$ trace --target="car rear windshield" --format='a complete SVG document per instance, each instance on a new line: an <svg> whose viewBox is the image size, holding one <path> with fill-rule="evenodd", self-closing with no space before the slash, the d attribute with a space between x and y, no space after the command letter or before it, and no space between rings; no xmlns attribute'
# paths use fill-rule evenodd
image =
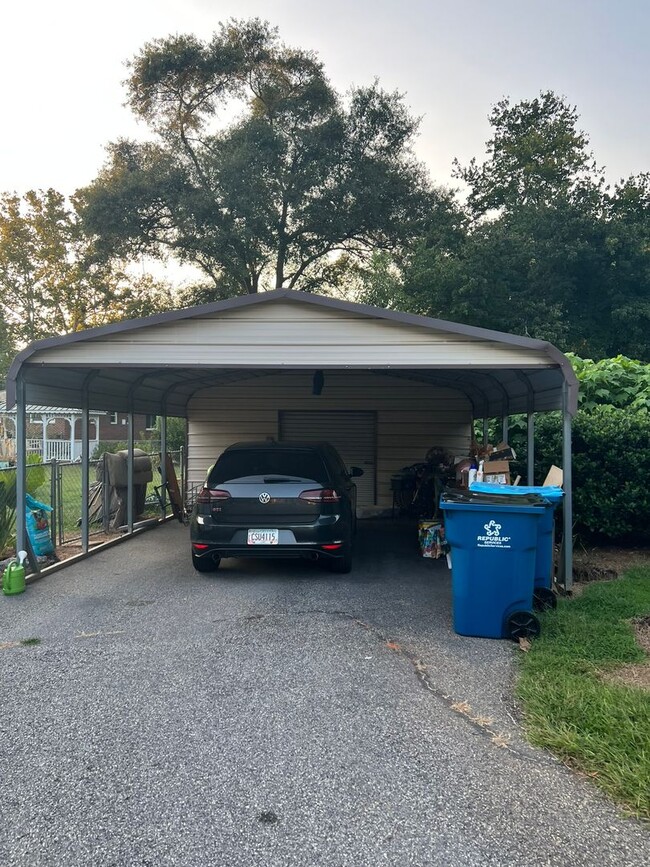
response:
<svg viewBox="0 0 650 867"><path fill-rule="evenodd" d="M327 484L328 474L323 460L319 454L310 450L252 449L250 450L236 450L225 452L219 459L210 473L208 482L211 487L246 476L269 476L292 477L313 480L321 484Z"/></svg>

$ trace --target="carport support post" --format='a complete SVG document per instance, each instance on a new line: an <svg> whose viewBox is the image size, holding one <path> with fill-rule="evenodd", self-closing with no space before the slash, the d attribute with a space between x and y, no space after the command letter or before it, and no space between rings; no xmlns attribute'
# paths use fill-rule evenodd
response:
<svg viewBox="0 0 650 867"><path fill-rule="evenodd" d="M502 441L506 443L508 442L509 430L509 416L505 413L502 418Z"/></svg>
<svg viewBox="0 0 650 867"><path fill-rule="evenodd" d="M161 510L163 520L166 516L167 492L166 488L167 480L166 460L167 448L167 415L163 412L160 424L160 449L161 453L160 457L161 461L160 465L161 477L161 495L162 499Z"/></svg>
<svg viewBox="0 0 650 867"><path fill-rule="evenodd" d="M26 408L25 385L22 377L19 373L16 383L16 414L15 423L16 447L16 551L25 550L26 546L26 519L25 506L26 484Z"/></svg>
<svg viewBox="0 0 650 867"><path fill-rule="evenodd" d="M564 492L563 515L563 560L564 586L566 591L571 591L573 582L573 548L572 485L572 420L569 408L569 390L566 380L563 385L563 482Z"/></svg>
<svg viewBox="0 0 650 867"><path fill-rule="evenodd" d="M534 451L534 413L530 410L527 415L527 484L530 486L534 485L534 462L535 458Z"/></svg>
<svg viewBox="0 0 650 867"><path fill-rule="evenodd" d="M84 383L82 399L81 434L81 465L82 487L81 518L82 552L87 554L89 546L89 403L88 386Z"/></svg>
<svg viewBox="0 0 650 867"><path fill-rule="evenodd" d="M133 534L134 516L134 492L133 488L134 480L134 414L132 405L130 405L128 415L128 432L127 455L127 525L129 534Z"/></svg>
<svg viewBox="0 0 650 867"><path fill-rule="evenodd" d="M76 420L76 416L71 415L68 419L70 426L70 452L69 461L74 463L75 457L75 436Z"/></svg>
<svg viewBox="0 0 650 867"><path fill-rule="evenodd" d="M483 420L483 445L486 446L489 440L489 422L488 418L484 417Z"/></svg>

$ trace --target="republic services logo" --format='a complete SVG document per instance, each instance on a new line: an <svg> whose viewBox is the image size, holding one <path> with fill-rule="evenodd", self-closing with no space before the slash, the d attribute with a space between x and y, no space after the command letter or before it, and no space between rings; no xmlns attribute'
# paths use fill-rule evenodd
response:
<svg viewBox="0 0 650 867"><path fill-rule="evenodd" d="M477 545L480 548L505 549L511 548L511 537L507 535L502 535L502 525L494 520L490 520L489 522L483 525L485 535L480 535L476 537Z"/></svg>

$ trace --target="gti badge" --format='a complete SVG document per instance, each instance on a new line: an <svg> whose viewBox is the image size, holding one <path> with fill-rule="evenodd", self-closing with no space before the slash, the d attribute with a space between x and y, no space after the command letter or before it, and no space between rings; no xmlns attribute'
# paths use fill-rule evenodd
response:
<svg viewBox="0 0 650 867"><path fill-rule="evenodd" d="M268 504L270 502L271 498L270 494L266 492L262 492L259 496L259 499L260 503L264 504Z"/></svg>

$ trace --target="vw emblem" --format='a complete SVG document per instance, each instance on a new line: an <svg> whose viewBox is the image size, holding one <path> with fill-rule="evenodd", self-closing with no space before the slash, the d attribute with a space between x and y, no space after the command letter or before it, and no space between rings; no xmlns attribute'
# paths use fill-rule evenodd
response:
<svg viewBox="0 0 650 867"><path fill-rule="evenodd" d="M262 492L259 496L259 499L260 503L264 504L268 504L270 502L271 498L270 494L266 492Z"/></svg>

